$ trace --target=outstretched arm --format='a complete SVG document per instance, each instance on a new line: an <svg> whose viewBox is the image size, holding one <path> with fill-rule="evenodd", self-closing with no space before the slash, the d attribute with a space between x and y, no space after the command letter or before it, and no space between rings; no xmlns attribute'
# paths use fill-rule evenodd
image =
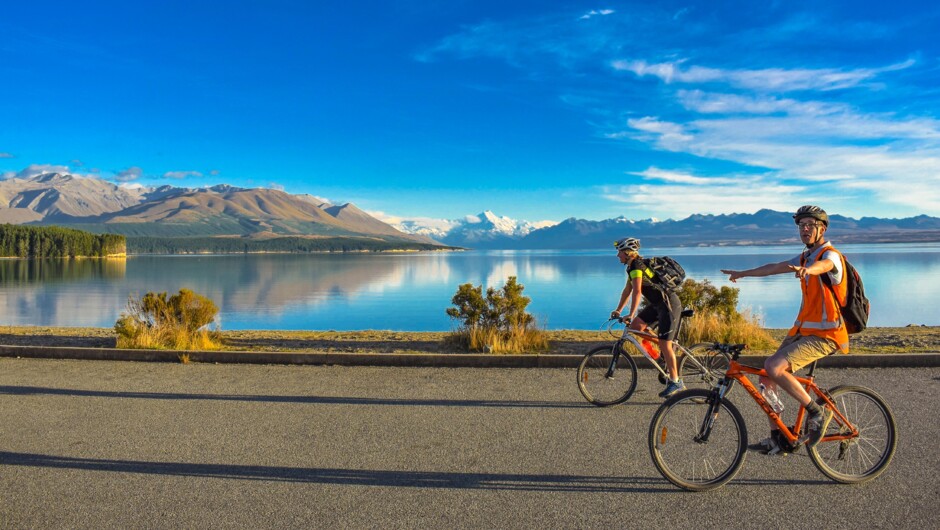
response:
<svg viewBox="0 0 940 530"><path fill-rule="evenodd" d="M834 268L834 263L828 259L823 259L814 263L808 267L801 267L790 265L788 265L788 269L793 271L797 277L801 278L801 279L808 275L820 275L830 271Z"/></svg>
<svg viewBox="0 0 940 530"><path fill-rule="evenodd" d="M742 271L726 269L722 269L721 272L729 275L730 282L736 282L738 278L749 277L759 277L780 274L792 271L791 266L789 261L783 261L783 262L767 264L754 268Z"/></svg>

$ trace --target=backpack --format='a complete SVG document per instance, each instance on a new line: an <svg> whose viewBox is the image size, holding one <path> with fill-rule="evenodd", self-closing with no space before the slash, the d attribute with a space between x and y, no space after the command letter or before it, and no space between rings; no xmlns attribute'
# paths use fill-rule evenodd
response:
<svg viewBox="0 0 940 530"><path fill-rule="evenodd" d="M667 256L655 257L647 259L647 265L654 275L651 281L664 289L672 291L678 288L686 278L686 274L683 268L677 261L672 258Z"/></svg>
<svg viewBox="0 0 940 530"><path fill-rule="evenodd" d="M846 327L848 334L856 334L866 329L870 311L870 300L866 297L862 280L858 270L839 252L842 259L844 267L843 273L847 282L846 299L844 304L840 304L840 311ZM830 289L838 302L829 274L822 274L822 280Z"/></svg>

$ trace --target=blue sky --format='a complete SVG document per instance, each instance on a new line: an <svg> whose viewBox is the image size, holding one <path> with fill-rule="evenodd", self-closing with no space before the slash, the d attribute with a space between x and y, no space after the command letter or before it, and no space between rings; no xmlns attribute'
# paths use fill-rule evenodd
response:
<svg viewBox="0 0 940 530"><path fill-rule="evenodd" d="M693 213L753 212L762 208L789 210L809 202L848 216L904 217L940 211L940 5L921 2L773 2L729 1L493 2L487 1L275 2L9 2L0 17L0 175L6 178L51 169L131 184L199 187L221 183L250 187L274 187L356 205L387 218L457 218L487 209L518 219L683 218Z"/></svg>

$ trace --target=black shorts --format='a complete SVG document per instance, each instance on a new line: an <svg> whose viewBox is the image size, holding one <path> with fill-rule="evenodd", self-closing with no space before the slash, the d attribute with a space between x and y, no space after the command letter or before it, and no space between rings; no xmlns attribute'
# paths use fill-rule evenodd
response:
<svg viewBox="0 0 940 530"><path fill-rule="evenodd" d="M649 304L636 316L648 325L657 324L658 338L669 340L675 340L679 320L681 317L682 305L678 296L674 293L668 293L668 304Z"/></svg>

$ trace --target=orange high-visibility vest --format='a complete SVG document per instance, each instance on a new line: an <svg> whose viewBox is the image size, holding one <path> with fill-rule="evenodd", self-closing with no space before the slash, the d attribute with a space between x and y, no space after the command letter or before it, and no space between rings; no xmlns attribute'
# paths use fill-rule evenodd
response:
<svg viewBox="0 0 940 530"><path fill-rule="evenodd" d="M844 354L849 352L848 334L840 310L840 300L845 301L847 293L844 259L839 251L828 242L808 255L801 255L801 266L808 267L817 262L824 253L834 251L842 261L843 276L839 284L834 284L831 290L823 281L821 275L808 275L801 281L802 303L799 313L793 327L789 330L788 335L813 335L833 340Z"/></svg>

